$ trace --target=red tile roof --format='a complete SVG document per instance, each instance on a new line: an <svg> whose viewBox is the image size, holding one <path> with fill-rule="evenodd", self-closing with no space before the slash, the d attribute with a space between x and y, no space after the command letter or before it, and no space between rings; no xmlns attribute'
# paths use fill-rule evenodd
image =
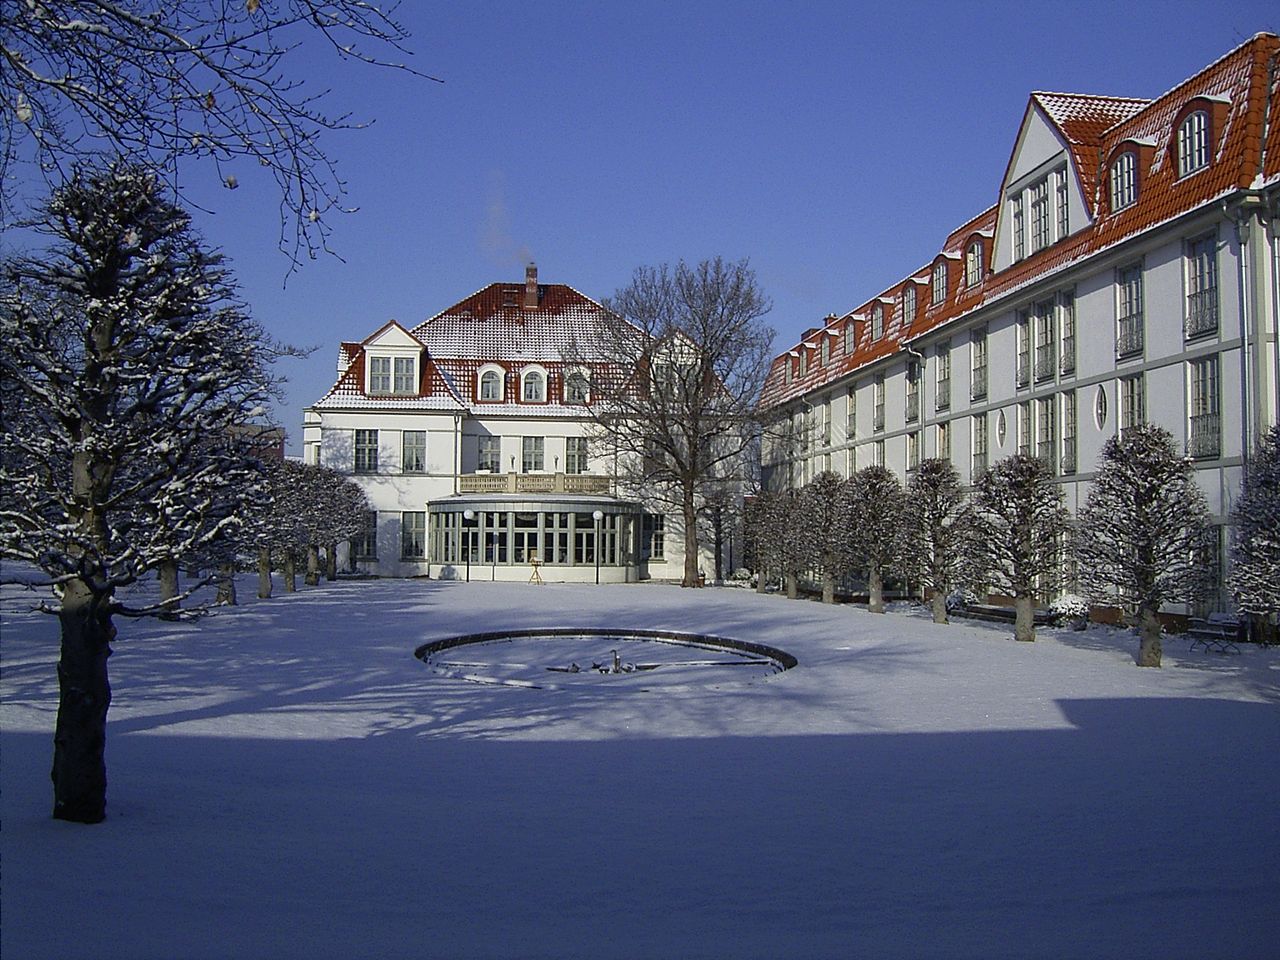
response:
<svg viewBox="0 0 1280 960"><path fill-rule="evenodd" d="M802 396L898 350L907 342L1116 243L1239 190L1280 179L1280 84L1267 91L1269 61L1280 55L1280 38L1271 34L1259 34L1163 95L1151 101L1075 94L1032 93L1027 111L1037 107L1058 127L1069 147L1093 221L1070 236L995 274L989 273L993 243L983 243L983 280L975 287L962 287L963 257L968 238L978 233L988 238L995 227L999 203L950 233L935 260L852 311L830 321L826 328L840 331L857 316L870 316L871 305L882 297L896 297L906 282L924 282L918 289L919 310L912 324L887 326L884 337L871 341L868 321L860 332L852 354L832 352L831 363L810 362L805 376L795 375L794 352L807 348L802 343L775 358L762 392L761 408L768 409ZM1212 151L1208 167L1178 179L1171 151L1177 132L1175 125L1189 104L1208 106L1221 124L1211 125ZM1105 163L1112 153L1127 141L1153 145L1150 164L1139 172L1138 202L1112 215L1109 209ZM949 263L947 295L942 305L929 305L928 277L939 257ZM1271 122L1264 162L1260 139L1269 95ZM793 377L786 378L786 364L792 363Z"/></svg>

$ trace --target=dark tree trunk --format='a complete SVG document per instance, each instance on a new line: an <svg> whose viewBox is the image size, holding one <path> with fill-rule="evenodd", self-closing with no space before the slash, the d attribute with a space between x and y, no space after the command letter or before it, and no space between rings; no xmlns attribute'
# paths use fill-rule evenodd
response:
<svg viewBox="0 0 1280 960"><path fill-rule="evenodd" d="M692 484L686 484L682 499L682 517L684 525L684 566L682 587L699 587L699 565L697 530L697 518Z"/></svg>
<svg viewBox="0 0 1280 960"><path fill-rule="evenodd" d="M326 548L325 578L331 582L336 581L337 577L337 543L329 543Z"/></svg>
<svg viewBox="0 0 1280 960"><path fill-rule="evenodd" d="M216 604L221 605L237 605L237 601L235 581L235 564L228 563L219 565L217 574L218 582Z"/></svg>
<svg viewBox="0 0 1280 960"><path fill-rule="evenodd" d="M270 598L272 594L271 565L271 557L270 548L265 546L258 549L257 569L258 573L258 595L260 599Z"/></svg>
<svg viewBox="0 0 1280 960"><path fill-rule="evenodd" d="M307 545L306 562L305 586L314 586L318 585L320 577L320 567L319 544L313 543Z"/></svg>
<svg viewBox="0 0 1280 960"><path fill-rule="evenodd" d="M822 602L828 604L834 604L835 579L834 574L824 572L822 588Z"/></svg>
<svg viewBox="0 0 1280 960"><path fill-rule="evenodd" d="M1033 598L1032 594L1020 594L1015 597L1015 640L1023 642L1031 642L1035 640Z"/></svg>
<svg viewBox="0 0 1280 960"><path fill-rule="evenodd" d="M179 608L179 603L177 599L179 588L179 569L177 560L172 557L161 562L158 569L159 573L159 597L163 607L160 617L167 620L177 619Z"/></svg>
<svg viewBox="0 0 1280 960"><path fill-rule="evenodd" d="M789 573L784 576L786 594L789 599L798 599L798 576Z"/></svg>
<svg viewBox="0 0 1280 960"><path fill-rule="evenodd" d="M869 571L869 612L882 614L886 611L883 595L883 579L881 571L878 565L872 565Z"/></svg>
<svg viewBox="0 0 1280 960"><path fill-rule="evenodd" d="M294 551L291 547L285 551L282 562L282 573L286 592L292 593L297 591L296 566Z"/></svg>
<svg viewBox="0 0 1280 960"><path fill-rule="evenodd" d="M107 773L104 758L107 712L112 698L106 666L115 632L110 615L111 594L95 596L83 581L75 580L66 586L60 607L61 649L57 672L59 680L59 704L55 727L52 778L54 789L53 818L82 823L97 823L105 818Z"/></svg>
<svg viewBox="0 0 1280 960"><path fill-rule="evenodd" d="M718 584L723 581L723 517L722 508L718 505L713 508L712 519L713 519L714 545L715 580Z"/></svg>
<svg viewBox="0 0 1280 960"><path fill-rule="evenodd" d="M940 624L945 624L949 623L949 618L946 606L946 596L945 592L935 589L932 594L931 601L931 607L933 622Z"/></svg>
<svg viewBox="0 0 1280 960"><path fill-rule="evenodd" d="M1139 653L1137 661L1139 666L1161 668L1162 650L1161 627L1156 606L1143 604L1138 611L1138 626L1140 637Z"/></svg>
<svg viewBox="0 0 1280 960"><path fill-rule="evenodd" d="M767 592L768 570L763 567L757 571L757 577L756 592L762 594Z"/></svg>

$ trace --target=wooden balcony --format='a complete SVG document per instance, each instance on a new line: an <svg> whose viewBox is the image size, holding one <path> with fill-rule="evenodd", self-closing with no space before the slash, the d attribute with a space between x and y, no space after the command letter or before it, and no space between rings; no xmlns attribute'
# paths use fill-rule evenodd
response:
<svg viewBox="0 0 1280 960"><path fill-rule="evenodd" d="M540 473L511 473L502 474L464 474L459 476L459 492L463 494L525 494L564 493L584 495L609 495L611 491L611 477L592 474Z"/></svg>

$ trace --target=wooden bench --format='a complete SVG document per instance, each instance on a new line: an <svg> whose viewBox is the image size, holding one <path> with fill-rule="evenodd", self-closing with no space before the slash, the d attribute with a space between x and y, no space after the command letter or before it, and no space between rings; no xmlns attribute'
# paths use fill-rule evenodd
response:
<svg viewBox="0 0 1280 960"><path fill-rule="evenodd" d="M982 620L1013 623L1016 618L1016 607L987 604L968 604L951 611L953 615ZM1033 625L1038 626L1043 626L1051 624L1055 618L1047 608L1033 609Z"/></svg>
<svg viewBox="0 0 1280 960"><path fill-rule="evenodd" d="M1205 650L1224 654L1232 652L1240 653L1237 642L1244 639L1245 623L1227 614L1211 614L1207 619L1192 618L1189 622L1187 634L1192 637L1189 652L1193 651L1201 645Z"/></svg>

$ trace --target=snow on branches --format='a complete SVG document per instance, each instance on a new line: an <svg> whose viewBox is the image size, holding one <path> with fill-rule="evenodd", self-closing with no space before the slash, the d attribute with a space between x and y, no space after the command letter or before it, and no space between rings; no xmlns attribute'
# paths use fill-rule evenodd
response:
<svg viewBox="0 0 1280 960"><path fill-rule="evenodd" d="M1235 533L1229 585L1240 612L1257 617L1275 617L1280 611L1280 425L1274 425L1265 435L1246 471L1241 495L1232 514Z"/></svg>
<svg viewBox="0 0 1280 960"><path fill-rule="evenodd" d="M947 623L946 597L954 586L965 581L966 565L965 543L972 523L972 512L963 491L958 473L947 459L927 459L922 461L908 482L906 500L906 518L909 531L906 565L912 578L932 592L932 611L934 622Z"/></svg>

